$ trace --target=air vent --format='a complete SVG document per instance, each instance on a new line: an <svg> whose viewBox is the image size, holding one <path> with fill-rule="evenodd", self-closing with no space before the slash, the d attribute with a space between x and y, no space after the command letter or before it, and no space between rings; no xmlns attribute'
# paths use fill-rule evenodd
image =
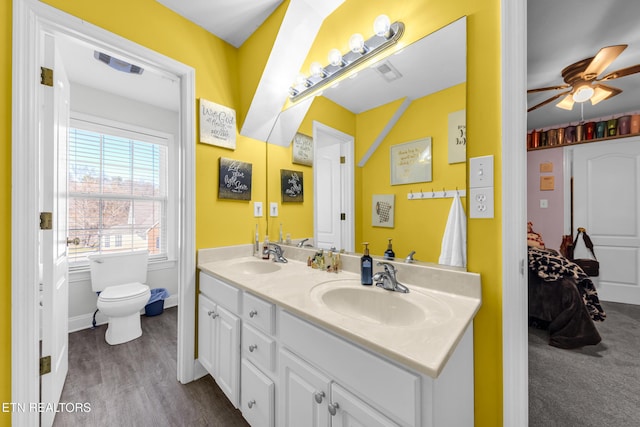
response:
<svg viewBox="0 0 640 427"><path fill-rule="evenodd" d="M388 61L384 61L384 62L374 67L377 72L388 82L392 82L393 81L401 78L402 74Z"/></svg>
<svg viewBox="0 0 640 427"><path fill-rule="evenodd" d="M143 73L144 69L138 66L131 64L127 62L113 57L107 54L102 52L94 51L94 58L104 63L114 69L123 72L131 74L137 74L139 75Z"/></svg>

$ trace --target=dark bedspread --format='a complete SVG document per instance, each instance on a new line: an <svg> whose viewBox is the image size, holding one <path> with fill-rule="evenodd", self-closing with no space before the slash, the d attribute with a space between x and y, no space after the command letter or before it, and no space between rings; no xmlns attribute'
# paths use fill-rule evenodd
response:
<svg viewBox="0 0 640 427"><path fill-rule="evenodd" d="M577 265L553 250L529 247L529 312L530 322L536 326L543 326L548 328L550 335L550 345L562 348L575 348L599 343L601 339L593 321L603 321L606 315L600 304L595 287L590 279Z"/></svg>

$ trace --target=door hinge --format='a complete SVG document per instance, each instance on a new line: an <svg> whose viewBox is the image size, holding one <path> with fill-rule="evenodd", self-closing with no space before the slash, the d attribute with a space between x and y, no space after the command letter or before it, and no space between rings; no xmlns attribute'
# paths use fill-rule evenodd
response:
<svg viewBox="0 0 640 427"><path fill-rule="evenodd" d="M45 356L40 358L40 375L44 375L50 373L51 371L51 356Z"/></svg>
<svg viewBox="0 0 640 427"><path fill-rule="evenodd" d="M344 164L346 163L346 159L345 156L340 156L340 164Z"/></svg>
<svg viewBox="0 0 640 427"><path fill-rule="evenodd" d="M53 86L53 70L49 68L43 67L41 67L41 84L44 85L49 86Z"/></svg>
<svg viewBox="0 0 640 427"><path fill-rule="evenodd" d="M50 212L41 212L40 215L40 229L43 230L51 230L52 228L52 213Z"/></svg>
<svg viewBox="0 0 640 427"><path fill-rule="evenodd" d="M345 219L346 221L346 215L345 213L341 213L340 216L340 220L344 221Z"/></svg>

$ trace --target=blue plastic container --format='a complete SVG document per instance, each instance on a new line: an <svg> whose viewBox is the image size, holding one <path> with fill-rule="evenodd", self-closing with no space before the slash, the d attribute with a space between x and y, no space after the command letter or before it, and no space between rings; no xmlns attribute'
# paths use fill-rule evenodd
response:
<svg viewBox="0 0 640 427"><path fill-rule="evenodd" d="M150 290L151 294L148 302L145 306L145 316L156 316L162 314L164 307L164 302L165 298L169 297L168 291L164 288L158 288Z"/></svg>

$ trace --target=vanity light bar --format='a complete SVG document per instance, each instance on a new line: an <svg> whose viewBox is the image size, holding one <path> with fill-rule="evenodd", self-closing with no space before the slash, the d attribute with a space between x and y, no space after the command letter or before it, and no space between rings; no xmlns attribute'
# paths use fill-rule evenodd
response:
<svg viewBox="0 0 640 427"><path fill-rule="evenodd" d="M374 35L364 42L364 47L361 53L357 52L349 51L342 56L342 64L335 65L329 64L323 68L324 72L309 76L294 85L290 89L290 102L296 102L310 95L319 91L323 88L330 85L341 77L349 75L352 71L365 62L368 61L395 44L403 36L405 27L402 22L398 21L390 25L389 37Z"/></svg>

